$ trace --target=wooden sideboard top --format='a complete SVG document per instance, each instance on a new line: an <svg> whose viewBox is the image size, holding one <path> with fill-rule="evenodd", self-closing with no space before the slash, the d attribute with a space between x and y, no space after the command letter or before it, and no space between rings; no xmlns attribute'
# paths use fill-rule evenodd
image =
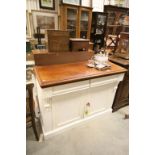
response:
<svg viewBox="0 0 155 155"><path fill-rule="evenodd" d="M109 57L109 60L120 65L125 66L123 67L128 66L129 66L129 60L128 60L121 58L120 58L116 56L113 55Z"/></svg>
<svg viewBox="0 0 155 155"><path fill-rule="evenodd" d="M121 67L110 62L108 62L111 66L111 68L103 71L100 71L94 68L89 68L87 65L87 61L83 61L81 62L70 63L64 64L60 64L44 66L35 66L34 69L35 74L38 81L41 87L43 88L57 85L69 83L78 81L90 79L98 77L100 77L122 73L127 71L125 68Z"/></svg>

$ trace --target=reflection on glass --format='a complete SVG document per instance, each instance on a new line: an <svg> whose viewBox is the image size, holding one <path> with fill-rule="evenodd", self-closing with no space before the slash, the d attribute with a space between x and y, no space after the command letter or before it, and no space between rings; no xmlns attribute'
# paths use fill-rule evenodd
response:
<svg viewBox="0 0 155 155"><path fill-rule="evenodd" d="M108 19L107 23L108 25L112 25L116 23L113 22L115 22L116 14L113 12L109 11L108 14Z"/></svg>
<svg viewBox="0 0 155 155"><path fill-rule="evenodd" d="M76 38L76 22L77 10L68 8L67 11L67 30L69 31L70 35L70 37L74 38L75 36Z"/></svg>
<svg viewBox="0 0 155 155"><path fill-rule="evenodd" d="M97 25L99 25L103 26L105 23L105 21L106 17L102 15L98 15L97 21Z"/></svg>
<svg viewBox="0 0 155 155"><path fill-rule="evenodd" d="M81 14L80 29L80 38L87 38L88 24L88 19L89 15L88 11L82 11Z"/></svg>

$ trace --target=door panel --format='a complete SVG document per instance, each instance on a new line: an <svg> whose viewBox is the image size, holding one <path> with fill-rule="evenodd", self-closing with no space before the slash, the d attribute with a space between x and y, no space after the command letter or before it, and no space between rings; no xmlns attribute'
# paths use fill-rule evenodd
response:
<svg viewBox="0 0 155 155"><path fill-rule="evenodd" d="M86 90L82 90L77 92L73 92L68 94L53 97L52 102L53 111L53 115L54 119L52 120L55 120L54 125L55 128L65 125L70 124L68 123L74 122L83 118L83 113L84 105L87 101L88 100L87 89Z"/></svg>
<svg viewBox="0 0 155 155"><path fill-rule="evenodd" d="M115 92L114 87L116 86L112 83L113 84L109 84L101 86L94 87L90 88L89 92L89 96L90 110L90 114L94 114L100 112L101 112L110 108L111 108L113 101Z"/></svg>

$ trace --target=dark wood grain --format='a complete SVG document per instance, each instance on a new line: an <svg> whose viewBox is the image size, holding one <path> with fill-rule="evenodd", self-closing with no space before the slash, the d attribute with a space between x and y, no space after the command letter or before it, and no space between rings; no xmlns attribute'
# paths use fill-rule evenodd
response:
<svg viewBox="0 0 155 155"><path fill-rule="evenodd" d="M48 52L64 52L69 51L69 31L55 30L47 30L48 46Z"/></svg>
<svg viewBox="0 0 155 155"><path fill-rule="evenodd" d="M77 39L71 38L70 41L70 50L73 51L88 51L89 45L89 39L80 39L82 38L79 39L75 38Z"/></svg>
<svg viewBox="0 0 155 155"><path fill-rule="evenodd" d="M55 52L38 54L34 54L34 57L35 65L40 66L46 65L59 64L71 63L75 62L88 60L92 57L94 53L92 52L87 52L83 51L85 52Z"/></svg>
<svg viewBox="0 0 155 155"><path fill-rule="evenodd" d="M40 85L42 88L57 85L64 84L68 83L73 82L90 79L98 77L100 77L117 74L121 73L126 72L126 69L110 62L109 63L111 66L111 68L103 71L100 71L94 68L91 68L87 67L87 61L83 61L81 62L70 63L64 64L60 64L44 66L38 66L34 67L34 71L37 79L38 80Z"/></svg>
<svg viewBox="0 0 155 155"><path fill-rule="evenodd" d="M129 66L129 60L123 59L118 57L114 55L113 55L109 57L109 60L119 65L124 66Z"/></svg>
<svg viewBox="0 0 155 155"><path fill-rule="evenodd" d="M30 116L31 117L30 122L32 123L32 127L35 135L36 140L38 141L39 140L39 136L37 130L35 119L35 104L33 98L33 90L34 84L30 83L31 84L27 84L26 87L27 92L29 96L28 101L29 107L29 111L31 112L26 112L26 118L28 118Z"/></svg>

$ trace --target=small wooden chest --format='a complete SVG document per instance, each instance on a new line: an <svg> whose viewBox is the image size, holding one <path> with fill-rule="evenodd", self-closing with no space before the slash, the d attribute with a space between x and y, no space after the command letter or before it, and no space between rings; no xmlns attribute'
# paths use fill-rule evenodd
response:
<svg viewBox="0 0 155 155"><path fill-rule="evenodd" d="M89 39L75 38L70 38L70 50L73 51L88 51L89 45Z"/></svg>

